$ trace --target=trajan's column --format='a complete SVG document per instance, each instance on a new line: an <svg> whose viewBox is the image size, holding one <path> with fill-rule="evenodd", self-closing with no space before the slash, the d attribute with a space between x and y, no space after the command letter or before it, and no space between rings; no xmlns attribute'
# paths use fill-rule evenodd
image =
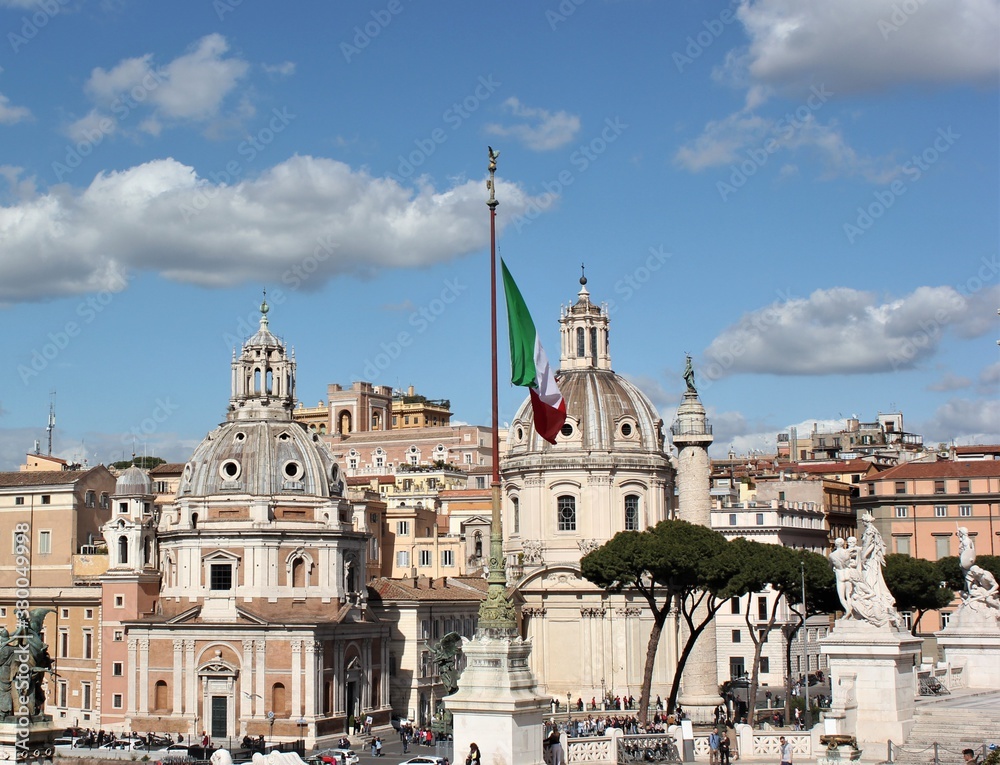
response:
<svg viewBox="0 0 1000 765"><path fill-rule="evenodd" d="M675 421L671 428L672 440L678 450L676 483L678 488L678 519L709 527L711 523L710 475L712 466L707 449L713 441L711 425L707 421L705 409L698 396L690 356L687 356L684 377L687 387ZM712 619L703 631L685 665L679 702L694 721L711 722L715 708L721 701L718 691L717 649L715 623Z"/></svg>

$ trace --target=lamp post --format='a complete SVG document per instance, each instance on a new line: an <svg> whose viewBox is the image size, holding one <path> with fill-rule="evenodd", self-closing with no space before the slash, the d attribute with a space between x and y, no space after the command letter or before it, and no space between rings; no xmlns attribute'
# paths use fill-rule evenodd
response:
<svg viewBox="0 0 1000 765"><path fill-rule="evenodd" d="M802 636L803 644L803 654L805 667L804 684L804 700L805 704L804 717L804 725L807 730L811 728L811 715L809 699L809 662L808 658L807 633L805 621L807 615L805 582L804 569L804 561L800 561L801 573L801 589L803 616Z"/></svg>
<svg viewBox="0 0 1000 765"><path fill-rule="evenodd" d="M304 728L307 722L303 717L297 719L297 723L299 730L299 743L301 750L301 754L304 755L305 751Z"/></svg>
<svg viewBox="0 0 1000 765"><path fill-rule="evenodd" d="M569 728L571 721L571 699L572 695L570 691L567 691L567 735L569 735Z"/></svg>
<svg viewBox="0 0 1000 765"><path fill-rule="evenodd" d="M607 697L605 679L606 678L602 677L601 682L602 688L601 709L604 710Z"/></svg>
<svg viewBox="0 0 1000 765"><path fill-rule="evenodd" d="M274 711L268 711L267 716L269 723L269 737L271 745L273 746L273 728L276 715Z"/></svg>

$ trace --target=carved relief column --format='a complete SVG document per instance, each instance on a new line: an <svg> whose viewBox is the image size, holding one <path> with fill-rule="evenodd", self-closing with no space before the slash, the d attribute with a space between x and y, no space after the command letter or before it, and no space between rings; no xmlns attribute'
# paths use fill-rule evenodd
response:
<svg viewBox="0 0 1000 765"><path fill-rule="evenodd" d="M148 680L149 654L149 640L144 638L138 640L140 676L139 685L139 701L138 710L140 714L148 714L149 706Z"/></svg>
<svg viewBox="0 0 1000 765"><path fill-rule="evenodd" d="M317 671L316 667L317 663L317 650L321 648L318 643L310 639L305 644L305 716L310 719L314 718L317 713Z"/></svg>
<svg viewBox="0 0 1000 765"><path fill-rule="evenodd" d="M251 638L242 641L243 654L242 661L242 673L240 686L245 695L236 698L241 706L241 718L254 717L257 705L257 700L254 696L253 685L254 671L253 666L254 650L254 642Z"/></svg>
<svg viewBox="0 0 1000 765"><path fill-rule="evenodd" d="M198 718L197 689L197 669L194 656L195 646L195 641L187 638L184 642L185 659L184 664L185 694L186 699L185 708L185 712L194 718Z"/></svg>
<svg viewBox="0 0 1000 765"><path fill-rule="evenodd" d="M133 638L129 638L127 644L129 660L128 665L130 669L128 679L128 714L131 716L137 714L137 693L136 676L139 671L137 655L137 640Z"/></svg>
<svg viewBox="0 0 1000 765"><path fill-rule="evenodd" d="M173 689L172 698L172 709L174 715L180 715L185 711L183 705L183 640L172 640L173 653L172 676Z"/></svg>
<svg viewBox="0 0 1000 765"><path fill-rule="evenodd" d="M291 715L293 719L298 719L302 714L302 640L291 640Z"/></svg>

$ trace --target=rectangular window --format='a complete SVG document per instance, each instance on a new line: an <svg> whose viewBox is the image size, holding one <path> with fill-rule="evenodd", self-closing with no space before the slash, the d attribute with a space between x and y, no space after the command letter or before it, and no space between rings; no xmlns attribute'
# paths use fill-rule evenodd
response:
<svg viewBox="0 0 1000 765"><path fill-rule="evenodd" d="M741 643L742 637L742 630L736 629L732 631L731 639L733 644Z"/></svg>
<svg viewBox="0 0 1000 765"><path fill-rule="evenodd" d="M89 620L94 618L94 610L90 608L88 608L84 610L84 618Z"/></svg>
<svg viewBox="0 0 1000 765"><path fill-rule="evenodd" d="M454 550L443 550L441 554L441 565L444 567L453 567L455 564Z"/></svg>
<svg viewBox="0 0 1000 765"><path fill-rule="evenodd" d="M107 509L110 507L110 503L109 494L106 492L102 492L100 504L102 509Z"/></svg>
<svg viewBox="0 0 1000 765"><path fill-rule="evenodd" d="M638 530L639 520L638 521L639 511L639 497L636 495L627 495L625 498L625 531L634 531Z"/></svg>
<svg viewBox="0 0 1000 765"><path fill-rule="evenodd" d="M913 616L913 612L909 611L902 611L901 615L904 627L908 630L912 629Z"/></svg>
<svg viewBox="0 0 1000 765"><path fill-rule="evenodd" d="M732 526L736 526L737 524L737 514L733 513L729 514L729 525Z"/></svg>
<svg viewBox="0 0 1000 765"><path fill-rule="evenodd" d="M128 511L128 503L126 502L119 502L119 507L118 509L120 514L127 513Z"/></svg>
<svg viewBox="0 0 1000 765"><path fill-rule="evenodd" d="M113 708L117 709L121 709L123 705L123 698L122 694L113 694Z"/></svg>
<svg viewBox="0 0 1000 765"><path fill-rule="evenodd" d="M762 513L757 513L756 516L756 525L764 525L764 514Z"/></svg>
<svg viewBox="0 0 1000 765"><path fill-rule="evenodd" d="M950 537L935 537L935 543L936 559L940 559L946 557L950 554Z"/></svg>
<svg viewBox="0 0 1000 765"><path fill-rule="evenodd" d="M904 555L911 555L910 546L910 537L896 537L896 553Z"/></svg>
<svg viewBox="0 0 1000 765"><path fill-rule="evenodd" d="M113 634L113 640L116 642L122 642L124 639L124 630L115 630Z"/></svg>
<svg viewBox="0 0 1000 765"><path fill-rule="evenodd" d="M233 570L231 564L210 564L210 590L215 591L227 591L232 589L233 581Z"/></svg>
<svg viewBox="0 0 1000 765"><path fill-rule="evenodd" d="M83 659L89 659L93 658L93 633L89 630L83 630Z"/></svg>
<svg viewBox="0 0 1000 765"><path fill-rule="evenodd" d="M16 496L15 499L15 505L21 506L20 505L25 505L25 500L24 496Z"/></svg>
<svg viewBox="0 0 1000 765"><path fill-rule="evenodd" d="M95 492L91 490L86 492L85 501L86 507L96 507L96 496Z"/></svg>
<svg viewBox="0 0 1000 765"><path fill-rule="evenodd" d="M945 481L941 479L934 481L934 494L945 494Z"/></svg>
<svg viewBox="0 0 1000 765"><path fill-rule="evenodd" d="M422 567L428 567L432 565L432 550L422 549L418 551L418 565Z"/></svg>
<svg viewBox="0 0 1000 765"><path fill-rule="evenodd" d="M563 495L557 498L557 527L558 531L576 531L575 497Z"/></svg>
<svg viewBox="0 0 1000 765"><path fill-rule="evenodd" d="M58 653L59 657L64 658L69 657L69 630L61 629L59 633L59 646Z"/></svg>
<svg viewBox="0 0 1000 765"><path fill-rule="evenodd" d="M769 657L760 657L760 673L770 673L769 664Z"/></svg>
<svg viewBox="0 0 1000 765"><path fill-rule="evenodd" d="M396 561L397 567L404 568L409 567L409 551L397 551L396 556Z"/></svg>
<svg viewBox="0 0 1000 765"><path fill-rule="evenodd" d="M514 496L511 500L512 510L512 533L519 534L520 528L519 498Z"/></svg>
<svg viewBox="0 0 1000 765"><path fill-rule="evenodd" d="M397 521L396 528L396 534L399 536L407 536L410 534L410 530L409 521Z"/></svg>
<svg viewBox="0 0 1000 765"><path fill-rule="evenodd" d="M959 505L959 513L960 517L971 517L973 513L972 512L972 505Z"/></svg>
<svg viewBox="0 0 1000 765"><path fill-rule="evenodd" d="M758 614L758 619L765 622L768 618L768 603L766 597L761 596L757 598Z"/></svg>
<svg viewBox="0 0 1000 765"><path fill-rule="evenodd" d="M51 502L51 496L49 495L41 495L41 504L44 505L49 505Z"/></svg>
<svg viewBox="0 0 1000 765"><path fill-rule="evenodd" d="M57 706L67 708L68 692L68 684L64 681L58 681L58 697Z"/></svg>
<svg viewBox="0 0 1000 765"><path fill-rule="evenodd" d="M732 597L731 600L731 614L737 614L737 615L741 613L741 606L739 597Z"/></svg>
<svg viewBox="0 0 1000 765"><path fill-rule="evenodd" d="M0 607L0 617L2 617L6 618L7 616L7 607Z"/></svg>
<svg viewBox="0 0 1000 765"><path fill-rule="evenodd" d="M60 611L60 619L68 619L69 617L69 609L67 608L61 608Z"/></svg>
<svg viewBox="0 0 1000 765"><path fill-rule="evenodd" d="M82 709L88 711L92 709L91 683L87 682L81 683L82 695Z"/></svg>
<svg viewBox="0 0 1000 765"><path fill-rule="evenodd" d="M969 479L959 479L959 494L966 494L970 493L970 483Z"/></svg>
<svg viewBox="0 0 1000 765"><path fill-rule="evenodd" d="M123 662L113 662L113 666L112 673L114 677L119 677L123 676Z"/></svg>
<svg viewBox="0 0 1000 765"><path fill-rule="evenodd" d="M482 476L476 476L476 489L486 489L486 478Z"/></svg>
<svg viewBox="0 0 1000 765"><path fill-rule="evenodd" d="M124 608L124 595L116 595L114 598L114 608Z"/></svg>
<svg viewBox="0 0 1000 765"><path fill-rule="evenodd" d="M948 513L947 510L947 506L942 505L934 506L934 513L936 518L942 518L947 517Z"/></svg>
<svg viewBox="0 0 1000 765"><path fill-rule="evenodd" d="M51 536L52 532L49 530L40 530L39 535L38 552L41 554L51 554Z"/></svg>
<svg viewBox="0 0 1000 765"><path fill-rule="evenodd" d="M427 619L423 619L421 622L421 639L425 639L425 640L430 638L430 621Z"/></svg>
<svg viewBox="0 0 1000 765"><path fill-rule="evenodd" d="M905 481L895 481L895 494L906 494L906 488Z"/></svg>
<svg viewBox="0 0 1000 765"><path fill-rule="evenodd" d="M948 626L949 624L952 613L947 611L940 611L940 625L942 629Z"/></svg>
<svg viewBox="0 0 1000 765"><path fill-rule="evenodd" d="M904 518L908 517L908 506L895 506L895 518Z"/></svg>

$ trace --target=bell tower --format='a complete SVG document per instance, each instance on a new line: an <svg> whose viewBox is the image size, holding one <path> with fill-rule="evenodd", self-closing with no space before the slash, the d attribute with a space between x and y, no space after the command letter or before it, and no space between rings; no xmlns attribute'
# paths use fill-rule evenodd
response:
<svg viewBox="0 0 1000 765"><path fill-rule="evenodd" d="M609 347L609 319L606 307L591 303L585 275L581 275L579 282L581 286L576 303L568 307L563 307L559 318L561 339L560 371L567 371L573 369L594 369L611 370Z"/></svg>
<svg viewBox="0 0 1000 765"><path fill-rule="evenodd" d="M265 298L260 307L261 317L258 331L245 343L239 356L233 354L230 409L227 419L231 420L262 419L290 419L295 402L295 358L287 355L284 344L269 331L267 314L270 310Z"/></svg>

